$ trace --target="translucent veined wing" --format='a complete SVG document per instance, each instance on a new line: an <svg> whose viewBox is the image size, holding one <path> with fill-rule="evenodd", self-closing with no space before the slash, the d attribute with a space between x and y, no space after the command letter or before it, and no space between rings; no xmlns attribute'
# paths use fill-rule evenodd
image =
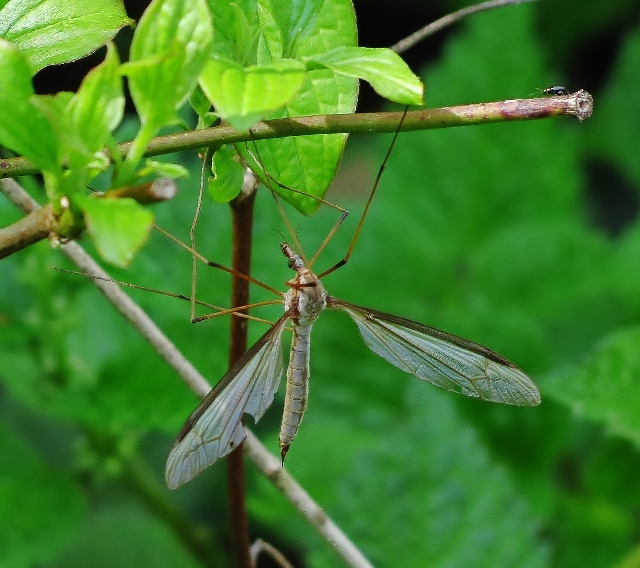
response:
<svg viewBox="0 0 640 568"><path fill-rule="evenodd" d="M442 388L476 398L513 405L532 406L540 403L540 395L535 385L520 369L498 354L480 345L440 330L389 314L354 305L329 297L327 301L328 307L346 312L356 323L365 342L371 350L398 368Z"/></svg>
<svg viewBox="0 0 640 568"><path fill-rule="evenodd" d="M251 414L257 422L272 403L283 373L282 335L291 314L286 312L230 369L202 401L187 420L171 450L167 460L165 478L168 488L174 489L190 480L203 470L235 449L246 437L241 420L244 413Z"/></svg>

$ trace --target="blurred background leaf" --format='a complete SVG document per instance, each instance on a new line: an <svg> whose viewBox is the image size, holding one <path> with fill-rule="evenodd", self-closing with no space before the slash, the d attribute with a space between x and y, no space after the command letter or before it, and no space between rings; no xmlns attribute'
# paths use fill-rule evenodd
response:
<svg viewBox="0 0 640 568"><path fill-rule="evenodd" d="M48 562L59 555L73 540L85 512L85 502L69 471L49 465L29 442L2 424L0 430L0 540L3 564L8 567L21 566L32 566Z"/></svg>
<svg viewBox="0 0 640 568"><path fill-rule="evenodd" d="M91 514L74 543L54 566L62 568L82 567L87 565L87 559L91 558L91 565L97 568L108 568L114 566L139 566L196 568L199 564L182 549L176 537L167 526L141 508L129 505L128 506L106 507Z"/></svg>

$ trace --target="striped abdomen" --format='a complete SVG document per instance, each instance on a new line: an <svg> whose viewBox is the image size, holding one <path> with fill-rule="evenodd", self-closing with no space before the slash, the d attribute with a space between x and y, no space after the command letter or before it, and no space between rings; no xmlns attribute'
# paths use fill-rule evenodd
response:
<svg viewBox="0 0 640 568"><path fill-rule="evenodd" d="M281 452L281 458L283 463L288 450L297 433L306 410L309 390L309 377L310 341L311 325L301 326L294 324L287 378L284 409L279 439Z"/></svg>

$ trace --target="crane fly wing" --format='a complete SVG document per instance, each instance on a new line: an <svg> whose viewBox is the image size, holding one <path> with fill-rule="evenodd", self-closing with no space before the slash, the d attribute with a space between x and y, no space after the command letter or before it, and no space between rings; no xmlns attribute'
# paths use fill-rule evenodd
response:
<svg viewBox="0 0 640 568"><path fill-rule="evenodd" d="M367 308L356 306L334 298L328 298L328 307L346 312L356 323L365 342L372 351L400 369L442 388L472 397L494 402L524 406L533 406L540 404L540 394L533 382L519 369L509 361L485 347L446 332L402 318Z"/></svg>
<svg viewBox="0 0 640 568"><path fill-rule="evenodd" d="M235 449L246 437L241 420L244 413L251 414L257 422L272 403L283 373L282 335L290 315L287 311L230 369L202 401L187 420L171 450L167 460L165 478L168 488L174 489L190 480L203 470Z"/></svg>

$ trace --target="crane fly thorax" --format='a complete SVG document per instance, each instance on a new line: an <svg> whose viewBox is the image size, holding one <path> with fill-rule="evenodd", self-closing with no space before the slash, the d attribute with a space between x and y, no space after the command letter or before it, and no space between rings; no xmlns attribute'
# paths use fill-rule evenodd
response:
<svg viewBox="0 0 640 568"><path fill-rule="evenodd" d="M312 324L326 307L327 303L326 299L327 295L323 285L312 272L305 268L306 274L298 274L295 279L288 281L287 284L290 288L285 295L285 310L293 309L292 320L299 325L304 326L308 326Z"/></svg>
<svg viewBox="0 0 640 568"><path fill-rule="evenodd" d="M296 277L286 282L289 289L285 295L284 302L285 311L293 310L292 319L297 325L308 326L312 324L326 307L326 301L327 295L323 285L314 273L305 266L301 258L286 243L282 243L281 248L288 261L289 267L296 271Z"/></svg>

